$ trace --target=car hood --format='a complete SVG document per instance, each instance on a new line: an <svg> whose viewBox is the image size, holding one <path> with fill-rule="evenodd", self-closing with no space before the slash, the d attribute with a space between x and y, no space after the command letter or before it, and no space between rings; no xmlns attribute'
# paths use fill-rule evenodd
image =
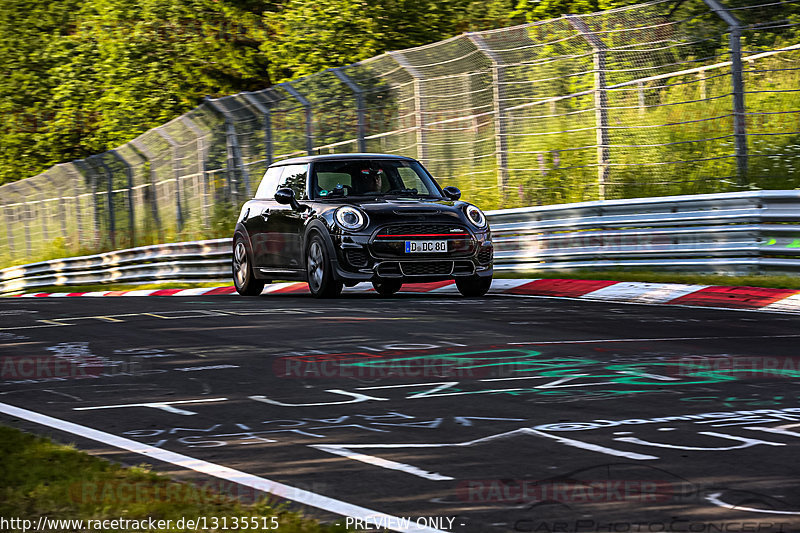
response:
<svg viewBox="0 0 800 533"><path fill-rule="evenodd" d="M444 200L420 200L384 199L363 200L350 204L362 209L367 215L372 226L387 224L418 223L456 223L464 225L469 225L464 212L465 202Z"/></svg>

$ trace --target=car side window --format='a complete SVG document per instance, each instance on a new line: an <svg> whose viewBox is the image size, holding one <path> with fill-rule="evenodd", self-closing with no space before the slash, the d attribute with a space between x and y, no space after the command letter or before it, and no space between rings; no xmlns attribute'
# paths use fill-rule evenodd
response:
<svg viewBox="0 0 800 533"><path fill-rule="evenodd" d="M284 167L280 184L281 187L290 187L295 193L295 197L299 200L307 200L307 187L306 187L308 171L308 164L304 164L300 165L288 165Z"/></svg>
<svg viewBox="0 0 800 533"><path fill-rule="evenodd" d="M278 187L282 172L285 167L277 166L279 167L274 167L268 168L256 192L255 198L264 199L270 199L274 197L274 194Z"/></svg>

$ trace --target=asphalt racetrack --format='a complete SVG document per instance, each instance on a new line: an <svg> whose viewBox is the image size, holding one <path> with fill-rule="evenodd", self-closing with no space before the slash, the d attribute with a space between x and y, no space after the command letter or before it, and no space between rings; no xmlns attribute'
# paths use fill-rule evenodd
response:
<svg viewBox="0 0 800 533"><path fill-rule="evenodd" d="M401 294L385 300L373 294L350 294L334 300L316 300L304 293L255 296L0 299L0 420L130 464L146 463L185 480L232 483L243 497L268 489L326 520L359 517L363 529L476 532L635 531L800 531L800 363L800 317L770 313L648 305L631 305L539 297L495 296L471 299L441 294Z"/></svg>

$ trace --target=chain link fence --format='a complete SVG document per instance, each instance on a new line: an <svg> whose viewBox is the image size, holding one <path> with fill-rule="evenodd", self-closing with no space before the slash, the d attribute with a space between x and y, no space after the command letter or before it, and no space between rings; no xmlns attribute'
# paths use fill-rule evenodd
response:
<svg viewBox="0 0 800 533"><path fill-rule="evenodd" d="M800 22L800 0L772 1L729 0L725 8L713 0L659 0L589 15L571 16L498 30L470 33L430 45L386 54L259 91L206 100L195 109L115 149L78 161L57 165L37 176L0 187L0 266L106 250L230 235L237 207L251 196L270 162L308 153L376 152L418 157L441 183L461 187L465 199L491 209L581 201L734 191L753 188L791 189L800 186L800 46L796 27Z"/></svg>

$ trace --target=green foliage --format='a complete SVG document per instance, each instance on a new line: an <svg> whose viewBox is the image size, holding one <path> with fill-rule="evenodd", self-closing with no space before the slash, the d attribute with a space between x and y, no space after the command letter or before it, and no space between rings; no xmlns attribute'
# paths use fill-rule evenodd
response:
<svg viewBox="0 0 800 533"><path fill-rule="evenodd" d="M205 95L218 96L259 89L335 66L341 66L391 50L429 43L466 31L502 26L515 21L510 15L514 0L419 2L415 0L334 0L322 3L309 0L264 1L210 0L5 0L0 15L0 111L4 118L0 132L0 185L32 176L57 163L79 159L111 149L195 107Z"/></svg>

